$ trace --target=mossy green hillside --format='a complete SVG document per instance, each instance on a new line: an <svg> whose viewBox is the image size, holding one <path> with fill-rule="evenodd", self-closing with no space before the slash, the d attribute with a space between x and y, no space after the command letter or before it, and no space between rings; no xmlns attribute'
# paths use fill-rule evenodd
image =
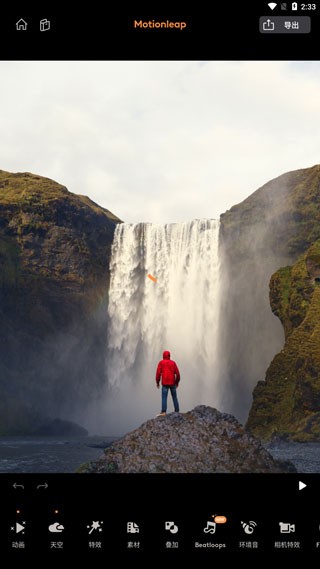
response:
<svg viewBox="0 0 320 569"><path fill-rule="evenodd" d="M92 282L97 273L105 271L106 249L111 246L114 224L121 221L106 209L100 207L85 196L79 196L70 192L63 186L49 179L27 173L15 174L0 171L0 214L1 218L0 235L0 260L3 270L2 282L5 287L6 274L9 282L22 273L41 275L59 281L64 280L81 286ZM93 266L98 270L92 271Z"/></svg>
<svg viewBox="0 0 320 569"><path fill-rule="evenodd" d="M270 284L270 302L273 313L280 319L284 329L286 338L290 335L293 330L299 326L306 316L315 288L315 284L307 269L306 260L307 255L302 255L304 256L292 266L285 267L280 269L271 277Z"/></svg>
<svg viewBox="0 0 320 569"><path fill-rule="evenodd" d="M297 441L320 440L320 287L314 276L320 268L320 243L318 239L293 266L280 269L272 276L270 284L270 298L273 311L280 318L286 332L286 340L283 349L275 356L266 373L266 380L258 383L253 394L253 402L246 427L254 434L265 440L269 440L275 437L282 437ZM307 268L312 260L311 274Z"/></svg>

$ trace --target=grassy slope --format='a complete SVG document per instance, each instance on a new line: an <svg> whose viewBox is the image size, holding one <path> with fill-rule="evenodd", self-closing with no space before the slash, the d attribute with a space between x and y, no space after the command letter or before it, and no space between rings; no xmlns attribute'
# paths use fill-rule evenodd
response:
<svg viewBox="0 0 320 569"><path fill-rule="evenodd" d="M269 439L275 436L287 437L293 440L303 441L318 440L320 435L320 286L316 280L320 265L320 240L318 240L309 249L293 266L282 268L273 275L270 284L270 299L272 308L283 324L286 335L285 345L280 353L276 355L267 371L265 382L259 382L253 393L253 402L248 421L247 426L252 433L264 439Z"/></svg>

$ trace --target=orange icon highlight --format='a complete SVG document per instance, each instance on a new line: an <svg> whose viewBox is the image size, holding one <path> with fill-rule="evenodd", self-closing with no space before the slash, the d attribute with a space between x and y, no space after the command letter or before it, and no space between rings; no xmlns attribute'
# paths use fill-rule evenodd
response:
<svg viewBox="0 0 320 569"><path fill-rule="evenodd" d="M215 515L211 517L215 518L214 519L214 522L218 524L223 524L227 522L227 518L224 516Z"/></svg>
<svg viewBox="0 0 320 569"><path fill-rule="evenodd" d="M147 277L154 282L157 282L157 279L150 274L148 274Z"/></svg>

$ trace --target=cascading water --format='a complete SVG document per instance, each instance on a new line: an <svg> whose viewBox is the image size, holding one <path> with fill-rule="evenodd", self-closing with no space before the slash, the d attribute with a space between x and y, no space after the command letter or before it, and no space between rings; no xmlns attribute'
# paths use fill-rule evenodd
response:
<svg viewBox="0 0 320 569"><path fill-rule="evenodd" d="M181 381L178 393L181 411L186 411L198 404L206 404L219 407L219 364L217 350L219 326L219 267L218 248L219 222L215 220L197 220L190 222L164 225L144 224L119 224L116 229L113 243L110 270L108 345L107 350L107 400L104 412L108 433L121 434L152 417L160 410L160 392L156 389L155 378L156 367L164 349L171 350L171 358L177 362L181 375ZM172 402L169 394L168 403L168 412L172 411ZM155 283L148 275L154 276Z"/></svg>

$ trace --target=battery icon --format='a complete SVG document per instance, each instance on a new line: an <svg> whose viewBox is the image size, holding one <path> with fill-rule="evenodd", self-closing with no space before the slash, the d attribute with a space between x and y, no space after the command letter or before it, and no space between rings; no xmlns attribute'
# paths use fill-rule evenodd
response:
<svg viewBox="0 0 320 569"><path fill-rule="evenodd" d="M296 11L298 10L298 6L297 2L293 2L292 5L292 11Z"/></svg>

